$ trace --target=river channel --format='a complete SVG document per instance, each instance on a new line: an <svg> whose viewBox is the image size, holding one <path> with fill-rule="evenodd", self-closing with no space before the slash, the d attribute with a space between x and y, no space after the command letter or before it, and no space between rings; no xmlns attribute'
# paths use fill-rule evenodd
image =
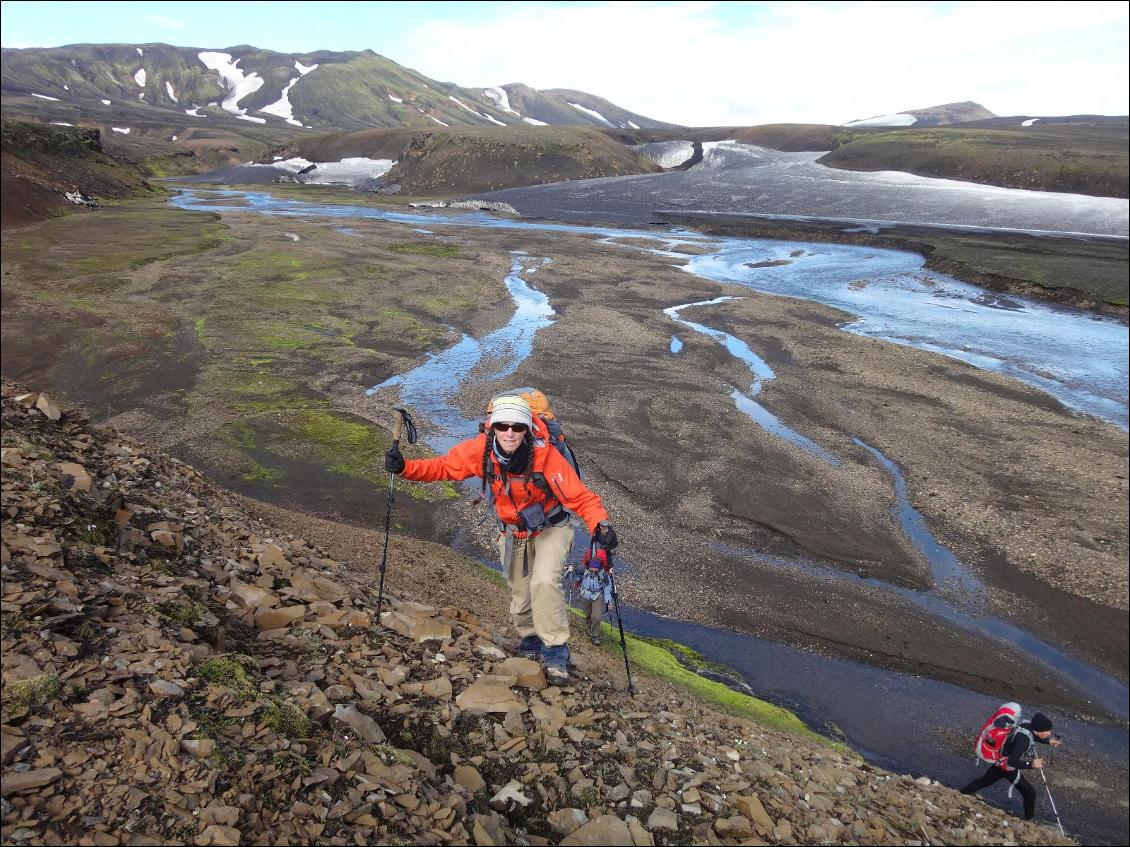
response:
<svg viewBox="0 0 1130 847"><path fill-rule="evenodd" d="M172 202L180 208L315 218L378 219L433 231L451 225L596 235L606 240L651 239L657 247L645 251L679 258L688 273L773 294L815 300L859 316L841 329L936 352L1015 378L1048 393L1069 408L1127 429L1128 328L1114 320L992 293L924 269L921 255L856 246L709 237L693 234L527 222L481 214L427 214L279 199L258 191L191 191L180 192ZM1000 700L952 685L845 660L828 658L753 637L625 608L625 625L640 634L676 640L731 668L757 695L790 707L817 729L833 731L866 757L886 767L932 777L955 787L977 774L970 757L956 754L954 739L969 735L978 715L990 713ZM505 380L530 353L537 331L553 322L553 304L530 280L553 259L515 251L504 284L516 307L508 325L478 339L467 335L414 368L371 387L368 392L409 405L432 425L429 446L440 452L477 431L477 421L463 418L455 398L470 380ZM935 589L917 591L792 560L773 561L772 566L800 570L813 579L859 579L988 640L999 639L1019 648L1125 723L1128 713L1126 685L1015 626L983 612L977 599L983 588L974 574L934 539L920 514L910 505L900 468L880 451L858 440L854 441L888 471L897 494L899 523L930 564ZM1125 728L1063 719L1056 724L1069 738L1078 761L1056 790L1067 827L1092 842L1120 843L1127 835L1126 781L1127 733ZM686 331L709 336L750 368L750 384L731 387L735 411L837 468L840 461L831 451L785 426L757 399L763 385L776 374L752 349L753 339L739 339L709 325L709 308L732 297L670 305L664 312L672 323L671 355L678 355ZM687 243L710 252L689 257L671 250Z"/></svg>

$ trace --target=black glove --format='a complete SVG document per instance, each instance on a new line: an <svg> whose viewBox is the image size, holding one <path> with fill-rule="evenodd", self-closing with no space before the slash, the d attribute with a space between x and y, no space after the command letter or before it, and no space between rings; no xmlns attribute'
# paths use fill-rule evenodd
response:
<svg viewBox="0 0 1130 847"><path fill-rule="evenodd" d="M386 452L384 464L385 469L388 473L395 474L400 474L405 469L405 461L398 447L394 446Z"/></svg>
<svg viewBox="0 0 1130 847"><path fill-rule="evenodd" d="M599 544L606 550L613 550L618 544L616 533L608 522L602 521L598 526L595 535L595 541Z"/></svg>

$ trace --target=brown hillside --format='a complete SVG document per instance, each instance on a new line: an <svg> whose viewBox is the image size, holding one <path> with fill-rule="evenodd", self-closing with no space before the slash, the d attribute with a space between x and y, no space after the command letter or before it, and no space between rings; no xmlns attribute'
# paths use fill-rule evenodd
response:
<svg viewBox="0 0 1130 847"><path fill-rule="evenodd" d="M73 211L86 205L83 201L69 200L66 194L80 195L94 202L159 194L164 192L149 183L138 169L122 165L104 153L99 130L75 128L3 120L0 132L0 145L2 149L0 217L0 227L7 229Z"/></svg>

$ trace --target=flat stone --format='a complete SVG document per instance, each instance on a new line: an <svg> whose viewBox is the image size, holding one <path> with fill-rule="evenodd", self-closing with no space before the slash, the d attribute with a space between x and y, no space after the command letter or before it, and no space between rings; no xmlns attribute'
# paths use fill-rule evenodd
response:
<svg viewBox="0 0 1130 847"><path fill-rule="evenodd" d="M547 821L557 834L564 836L571 834L589 821L587 814L582 810L575 808L565 808L552 811L547 817Z"/></svg>
<svg viewBox="0 0 1130 847"><path fill-rule="evenodd" d="M759 798L752 794L733 798L733 803L738 812L748 819L754 826L759 834L766 835L773 831L775 823L765 810Z"/></svg>
<svg viewBox="0 0 1130 847"><path fill-rule="evenodd" d="M181 749L193 756L197 758L205 758L211 755L215 749L215 741L211 739L182 739L180 742Z"/></svg>
<svg viewBox="0 0 1130 847"><path fill-rule="evenodd" d="M240 844L241 832L236 828L214 824L206 827L194 840L194 844L209 847L213 845L217 847L236 847Z"/></svg>
<svg viewBox="0 0 1130 847"><path fill-rule="evenodd" d="M149 684L150 690L161 696L178 697L184 695L184 689L171 681L158 679Z"/></svg>
<svg viewBox="0 0 1130 847"><path fill-rule="evenodd" d="M423 695L443 700L450 699L453 691L449 677L442 676L435 679L424 682L421 687L421 692Z"/></svg>
<svg viewBox="0 0 1130 847"><path fill-rule="evenodd" d="M447 641L452 639L452 630L449 624L427 617L418 616L415 621L412 636L416 642L421 643L428 641Z"/></svg>
<svg viewBox="0 0 1130 847"><path fill-rule="evenodd" d="M646 825L649 830L654 831L668 831L673 832L678 830L678 817L673 811L665 808L657 807L651 814L648 819Z"/></svg>
<svg viewBox="0 0 1130 847"><path fill-rule="evenodd" d="M21 772L17 771L6 772L3 777L3 790L4 794L13 793L18 793L39 788L52 783L62 775L62 771L58 768L50 767Z"/></svg>
<svg viewBox="0 0 1130 847"><path fill-rule="evenodd" d="M456 699L456 704L461 710L484 713L500 713L504 714L512 709L516 709L523 712L527 709L526 704L521 701L509 687L490 680L481 680L474 683L462 692Z"/></svg>
<svg viewBox="0 0 1130 847"><path fill-rule="evenodd" d="M456 783L464 788L473 795L480 793L487 784L477 769L469 765L459 765L454 768L453 778Z"/></svg>
<svg viewBox="0 0 1130 847"><path fill-rule="evenodd" d="M274 591L251 584L239 582L233 579L231 586L231 597L238 603L246 608L258 611L262 609L278 606L281 601L279 597Z"/></svg>
<svg viewBox="0 0 1130 847"><path fill-rule="evenodd" d="M627 845L632 843L631 833L626 823L614 815L602 815L585 824L571 834L561 840L560 845Z"/></svg>
<svg viewBox="0 0 1130 847"><path fill-rule="evenodd" d="M90 491L93 481L83 465L69 462L65 462L54 465L60 474L66 477L70 477L71 481L67 486L74 491L86 492Z"/></svg>
<svg viewBox="0 0 1130 847"><path fill-rule="evenodd" d="M34 407L51 420L58 421L61 417L61 413L59 408L46 393L40 393Z"/></svg>
<svg viewBox="0 0 1130 847"><path fill-rule="evenodd" d="M493 669L494 674L515 676L517 686L535 690L541 690L547 687L547 683L543 669L539 663L529 659L518 657L512 657L507 659Z"/></svg>
<svg viewBox="0 0 1130 847"><path fill-rule="evenodd" d="M239 816L239 807L223 805L218 803L206 807L200 810L200 819L202 823L206 825L217 824L223 826L233 826L237 823Z"/></svg>
<svg viewBox="0 0 1130 847"><path fill-rule="evenodd" d="M373 718L358 711L354 706L338 704L334 711L334 718L354 730L361 738L370 743L383 743L386 738L383 731Z"/></svg>
<svg viewBox="0 0 1130 847"><path fill-rule="evenodd" d="M285 627L294 622L300 620L305 616L307 609L305 605L293 605L264 610L255 615L255 623L261 630L271 630Z"/></svg>
<svg viewBox="0 0 1130 847"><path fill-rule="evenodd" d="M714 825L715 829L719 836L726 837L743 838L753 835L753 827L751 821L747 818L741 815L716 820Z"/></svg>
<svg viewBox="0 0 1130 847"><path fill-rule="evenodd" d="M258 565L262 568L290 568L290 563L283 549L277 545L269 543L264 545L256 557Z"/></svg>

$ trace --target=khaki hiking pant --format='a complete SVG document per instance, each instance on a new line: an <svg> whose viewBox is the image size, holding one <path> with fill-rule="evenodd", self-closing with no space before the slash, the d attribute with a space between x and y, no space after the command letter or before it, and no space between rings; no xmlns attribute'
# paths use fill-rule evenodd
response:
<svg viewBox="0 0 1130 847"><path fill-rule="evenodd" d="M587 600L582 597L579 601L579 607L585 614L587 618L588 630L590 637L599 637L601 633L601 625L606 608L606 604L602 595L593 600Z"/></svg>
<svg viewBox="0 0 1130 847"><path fill-rule="evenodd" d="M561 586L562 570L574 536L573 527L568 523L562 526L548 528L530 540L513 539L509 544L506 535L500 536L499 546L501 563L511 590L510 612L514 626L522 638L537 634L545 645L551 647L565 644L569 636L569 623L564 593ZM511 546L510 561L506 561L508 546ZM529 572L524 575L524 560Z"/></svg>

